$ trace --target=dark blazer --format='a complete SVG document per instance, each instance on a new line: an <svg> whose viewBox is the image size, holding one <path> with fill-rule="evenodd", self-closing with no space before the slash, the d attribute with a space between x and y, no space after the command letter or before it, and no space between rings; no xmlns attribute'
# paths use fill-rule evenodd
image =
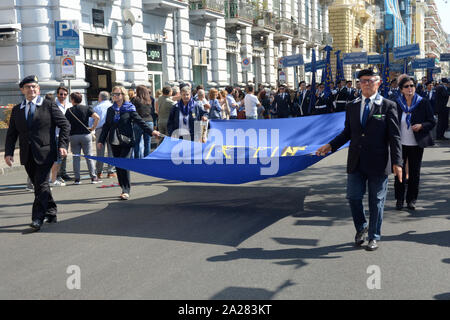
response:
<svg viewBox="0 0 450 320"><path fill-rule="evenodd" d="M438 113L437 112L436 107L436 93L433 89L432 92L431 100L429 97L429 92L427 91L422 92L422 97L427 99L430 103L433 113L434 114Z"/></svg>
<svg viewBox="0 0 450 320"><path fill-rule="evenodd" d="M278 118L288 118L291 113L291 109L292 105L291 101L290 94L286 93L284 99L280 93L276 95L272 104L272 109L277 111L276 112Z"/></svg>
<svg viewBox="0 0 450 320"><path fill-rule="evenodd" d="M200 121L203 116L208 117L208 112L204 110L196 103L195 103L190 114L189 113L188 123L191 136L191 139L194 140L194 121ZM172 107L167 124L167 128L169 136L171 136L173 132L179 128L179 123L180 109L177 102Z"/></svg>
<svg viewBox="0 0 450 320"><path fill-rule="evenodd" d="M310 91L308 90L306 90L304 96L306 97L303 97L303 94L300 90L296 98L297 102L299 106L299 112L298 116L304 116L309 115L308 112L309 105L310 101Z"/></svg>
<svg viewBox="0 0 450 320"><path fill-rule="evenodd" d="M358 98L346 105L346 117L344 130L335 138L330 143L333 152L350 140L347 163L347 173L354 173L360 168L363 173L370 175L388 175L391 171L391 159L393 164L402 165L402 150L397 107L395 103L389 100L382 98L379 93L372 106L365 128L362 128L360 119L361 109L361 98Z"/></svg>
<svg viewBox="0 0 450 320"><path fill-rule="evenodd" d="M419 146L423 148L434 145L433 139L432 138L431 131L436 124L431 106L429 100L424 98L420 102L418 106L412 111L411 116L411 126L417 124L422 124L423 128L419 131L414 133L415 138ZM403 113L403 110L397 101L398 118L400 124Z"/></svg>
<svg viewBox="0 0 450 320"><path fill-rule="evenodd" d="M20 154L20 161L22 165L26 164L31 155L34 159L36 164L40 165L53 163L57 158L58 147L67 149L70 129L70 124L64 115L55 103L46 99L42 99L40 104L38 99L31 129L28 129L25 113L26 107L21 108L22 103L13 107L11 115L9 127L7 133L5 145L5 156L13 156L17 138L19 138ZM59 138L57 147L55 130L58 126L60 129Z"/></svg>
<svg viewBox="0 0 450 320"><path fill-rule="evenodd" d="M103 129L99 138L99 143L105 144L106 140L109 134L109 142L111 143L114 136L114 130L118 128L119 133L131 139L132 143L130 144L134 145L135 140L133 130L133 123L137 124L146 134L152 135L152 130L146 123L139 115L136 111L128 112L124 112L120 114L119 122L115 123L114 121L115 111L113 107L109 107L107 112Z"/></svg>
<svg viewBox="0 0 450 320"><path fill-rule="evenodd" d="M438 113L445 110L449 97L449 94L446 87L442 85L438 85L436 88L435 93L436 91L436 102L435 107L436 105L436 112Z"/></svg>

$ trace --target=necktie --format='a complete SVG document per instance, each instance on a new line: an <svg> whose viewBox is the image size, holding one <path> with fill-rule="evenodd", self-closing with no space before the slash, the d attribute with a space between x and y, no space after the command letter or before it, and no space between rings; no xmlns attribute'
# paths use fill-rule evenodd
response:
<svg viewBox="0 0 450 320"><path fill-rule="evenodd" d="M361 124L363 128L365 127L367 120L368 117L370 112L370 98L366 98L365 101L365 105L363 114Z"/></svg>
<svg viewBox="0 0 450 320"><path fill-rule="evenodd" d="M27 115L27 124L28 128L31 128L34 114L34 111L32 109L32 102L29 102L28 105L29 107Z"/></svg>

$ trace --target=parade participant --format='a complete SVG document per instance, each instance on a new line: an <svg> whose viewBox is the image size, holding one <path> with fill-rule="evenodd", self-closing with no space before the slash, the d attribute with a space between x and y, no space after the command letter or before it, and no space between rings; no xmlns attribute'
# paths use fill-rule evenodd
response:
<svg viewBox="0 0 450 320"><path fill-rule="evenodd" d="M395 78L391 81L390 88L390 89L388 93L388 99L393 100L391 101L396 101L399 95L400 95L400 91L398 85L397 79Z"/></svg>
<svg viewBox="0 0 450 320"><path fill-rule="evenodd" d="M435 101L437 116L438 114L438 121L436 131L436 140L450 140L447 138L444 135L449 126L449 109L447 106L449 98L449 94L450 90L449 83L447 78L443 78L441 85L436 86L436 103Z"/></svg>
<svg viewBox="0 0 450 320"><path fill-rule="evenodd" d="M350 95L348 88L346 86L346 82L345 80L341 80L338 85L339 87L338 94L337 92L335 103L336 106L335 109L336 112L340 112L345 111L345 107L348 102L352 100L353 100L353 95Z"/></svg>
<svg viewBox="0 0 450 320"><path fill-rule="evenodd" d="M258 119L258 108L262 106L258 99L254 94L254 88L252 85L248 85L246 89L246 94L244 100L246 119L251 119L255 120Z"/></svg>
<svg viewBox="0 0 450 320"><path fill-rule="evenodd" d="M30 226L33 231L39 231L45 218L49 222L56 222L57 206L52 196L48 179L52 165L56 161L58 151L61 157L66 157L70 128L70 124L56 104L44 99L40 96L40 89L37 76L32 75L24 78L19 85L21 91L25 98L23 102L13 107L5 144L5 161L8 166L12 166L15 146L18 137L20 150L20 161L25 168L30 179L34 186L35 197L32 209L32 222ZM57 146L55 131L56 127L60 128L59 137Z"/></svg>
<svg viewBox="0 0 450 320"><path fill-rule="evenodd" d="M422 92L422 97L426 98L429 101L433 111L433 114L437 114L436 105L436 94L433 88L433 83L432 81L428 81L426 84L426 90Z"/></svg>
<svg viewBox="0 0 450 320"><path fill-rule="evenodd" d="M426 90L425 87L426 89L426 84L428 81L427 77L426 76L422 77L421 82L421 83L418 84L416 89L416 93L422 96L424 91Z"/></svg>
<svg viewBox="0 0 450 320"><path fill-rule="evenodd" d="M154 103L154 99L150 95L149 90L143 85L139 85L136 89L136 96L129 101L136 107L136 110L139 115L153 131L154 125L155 123L153 122L155 118L152 114L152 111ZM141 153L140 144L142 137L143 139L144 148L143 153L143 157L147 157L150 153L151 149L151 135L143 131L139 125L135 124L133 125L134 135L134 158L142 158Z"/></svg>
<svg viewBox="0 0 450 320"><path fill-rule="evenodd" d="M139 124L143 131L154 136L159 136L159 132L152 129L146 123L138 114L134 105L130 101L126 89L120 86L115 86L112 91L113 101L113 105L108 109L105 121L98 145L99 148L108 141L112 146L113 156L117 158L130 158L133 150L134 139L133 136L133 123ZM130 182L130 171L116 167L119 184L122 190L120 197L121 200L129 200L131 187Z"/></svg>
<svg viewBox="0 0 450 320"><path fill-rule="evenodd" d="M67 88L63 86L59 86L56 91L57 95L55 101L61 111L65 114L67 110L71 107L72 107L71 103L68 101L69 99L68 95L69 93ZM67 162L67 157L63 157L58 165L57 180L62 181L60 182L68 181L72 180L70 176L68 175L66 170ZM57 127L57 136L59 133L59 131Z"/></svg>
<svg viewBox="0 0 450 320"><path fill-rule="evenodd" d="M81 105L82 99L82 93L74 92L70 96L72 106L65 114L71 125L70 138L71 149L73 154L81 154L81 150L83 150L84 155L92 156L92 132L95 132L98 123L100 118L93 110L92 106ZM73 157L73 169L75 177L74 185L78 185L81 184L80 164L81 158L78 156ZM101 182L96 175L94 160L86 158L86 161L91 179L91 183L95 184ZM95 119L91 127L89 127L89 118Z"/></svg>
<svg viewBox="0 0 450 320"><path fill-rule="evenodd" d="M344 130L329 143L321 147L316 151L316 155L323 156L330 152L334 152L350 140L350 144L348 152L347 169L348 176L347 183L347 196L352 214L355 228L356 228L355 245L360 246L365 242L364 235L368 232L369 243L366 249L370 251L376 250L381 236L381 229L385 199L387 193L388 175L393 168L395 174L402 182L402 165L400 131L398 119L397 107L395 103L382 97L378 92L381 78L370 69L364 69L358 73L362 89L362 97L353 101L346 106L346 118ZM368 183L370 222L368 228L364 209L363 200ZM392 158L393 167L390 162Z"/></svg>
<svg viewBox="0 0 450 320"><path fill-rule="evenodd" d="M162 90L163 94L159 99L157 114L158 112L158 130L161 134L166 135L168 135L167 126L167 124L171 109L174 103L175 102L171 99L172 93L172 88L169 86L165 86ZM162 141L161 139L160 142Z"/></svg>
<svg viewBox="0 0 450 320"><path fill-rule="evenodd" d="M361 97L361 86L359 80L357 80L356 83L356 87L353 98L352 100L357 98ZM350 99L349 101L351 101Z"/></svg>
<svg viewBox="0 0 450 320"><path fill-rule="evenodd" d="M405 198L405 188L406 190L406 200L408 209L415 210L419 191L420 172L422 159L425 147L433 146L431 131L435 125L435 122L432 109L428 99L421 98L416 92L416 86L414 78L406 75L398 82L401 89L400 95L397 99L398 118L400 123L401 133L402 153L403 163L408 162L408 182L406 188L406 170L403 170L403 176L402 180L395 178L395 187L396 209L400 211L403 207Z"/></svg>
<svg viewBox="0 0 450 320"><path fill-rule="evenodd" d="M226 99L227 98L228 105L230 109L230 119L237 119L237 110L239 106L235 99L233 95L234 90L232 86L228 86L224 89L228 92Z"/></svg>
<svg viewBox="0 0 450 320"><path fill-rule="evenodd" d="M276 112L277 118L288 118L291 113L291 101L290 96L286 91L286 87L283 83L279 87L279 92L274 98L271 109Z"/></svg>
<svg viewBox="0 0 450 320"><path fill-rule="evenodd" d="M309 115L308 112L310 95L310 91L308 89L307 91L306 83L305 81L301 81L299 90L297 98L298 98L299 110L300 112L299 116L305 116Z"/></svg>
<svg viewBox="0 0 450 320"><path fill-rule="evenodd" d="M190 87L186 86L181 89L181 100L173 105L169 117L167 125L168 133L171 137L194 141L194 125L195 121L208 121L208 113L200 108L198 104L191 98L191 92Z"/></svg>
<svg viewBox="0 0 450 320"><path fill-rule="evenodd" d="M325 87L324 83L320 83L318 89L316 93L316 102L313 113L317 115L318 114L323 114L332 112L332 103L330 97L332 96L326 97L324 91Z"/></svg>
<svg viewBox="0 0 450 320"><path fill-rule="evenodd" d="M111 145L108 143L104 145L99 150L98 146L97 148L99 140L105 121L108 108L113 104L110 101L110 94L106 91L101 91L98 96L98 104L94 107L94 111L100 118L95 131L96 141L96 153L97 157L104 157L106 146L107 144L108 150L108 157L113 157L112 152ZM103 177L102 175L104 163L100 161L96 161L96 172L98 179L102 179ZM107 178L115 178L116 176L113 165L107 164Z"/></svg>
<svg viewBox="0 0 450 320"><path fill-rule="evenodd" d="M213 120L222 119L221 112L222 114L222 109L218 99L218 90L212 87L209 91L208 95L210 108L209 115L209 119Z"/></svg>

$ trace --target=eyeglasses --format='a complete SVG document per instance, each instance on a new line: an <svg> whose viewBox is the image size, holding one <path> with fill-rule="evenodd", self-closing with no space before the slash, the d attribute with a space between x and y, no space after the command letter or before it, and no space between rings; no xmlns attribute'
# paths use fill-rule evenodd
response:
<svg viewBox="0 0 450 320"><path fill-rule="evenodd" d="M371 84L371 85L375 83L377 80L375 79L361 79L360 82L362 84Z"/></svg>
<svg viewBox="0 0 450 320"><path fill-rule="evenodd" d="M26 89L36 89L38 85L37 84L33 84L31 85L24 85L23 88Z"/></svg>
<svg viewBox="0 0 450 320"><path fill-rule="evenodd" d="M58 93L59 96L66 96L69 94L65 93Z"/></svg>
<svg viewBox="0 0 450 320"><path fill-rule="evenodd" d="M413 84L409 84L411 85L404 85L403 88L413 88L416 86Z"/></svg>
<svg viewBox="0 0 450 320"><path fill-rule="evenodd" d="M112 96L116 96L116 97L121 95L123 93L112 93Z"/></svg>

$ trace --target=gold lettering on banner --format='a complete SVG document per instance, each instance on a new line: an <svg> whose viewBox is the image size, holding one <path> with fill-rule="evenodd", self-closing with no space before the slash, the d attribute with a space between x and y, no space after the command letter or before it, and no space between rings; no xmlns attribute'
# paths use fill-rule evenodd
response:
<svg viewBox="0 0 450 320"><path fill-rule="evenodd" d="M226 159L231 159L230 153L229 155L227 150L242 148L246 148L243 146L225 145L219 146L221 145L212 144L208 151L206 157L207 161L210 157L215 147L220 147L223 155ZM293 146L288 146L282 149L281 157L295 156L298 151L304 151L307 146L299 146L291 147ZM270 157L274 157L279 148L280 147L271 148L273 147L247 147L255 151L252 157L257 158L260 151L263 150L269 150L267 149L273 150Z"/></svg>

